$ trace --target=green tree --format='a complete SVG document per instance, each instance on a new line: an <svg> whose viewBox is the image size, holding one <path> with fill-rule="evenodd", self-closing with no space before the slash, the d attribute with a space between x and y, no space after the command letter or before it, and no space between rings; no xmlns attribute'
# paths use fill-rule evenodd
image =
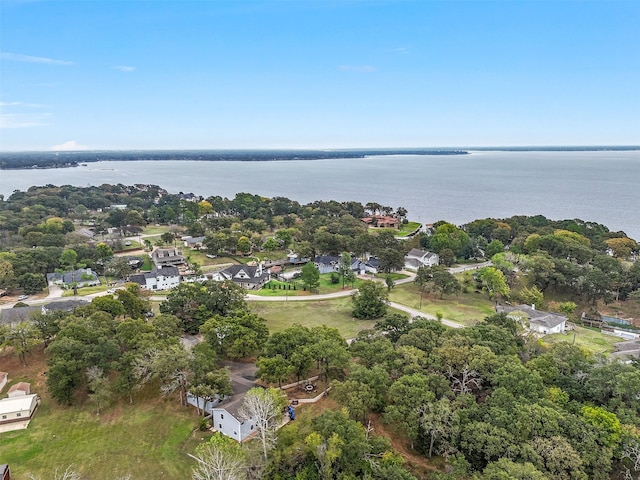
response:
<svg viewBox="0 0 640 480"><path fill-rule="evenodd" d="M491 258L496 254L504 251L504 243L499 240L495 239L490 242L487 246L486 253L485 251L486 255L487 258Z"/></svg>
<svg viewBox="0 0 640 480"><path fill-rule="evenodd" d="M42 274L28 273L24 273L18 277L18 284L23 290L25 294L34 294L42 291L47 285L46 279Z"/></svg>
<svg viewBox="0 0 640 480"><path fill-rule="evenodd" d="M318 287L320 279L320 274L318 269L313 262L308 262L302 267L301 272L301 278L304 284L306 290L311 291Z"/></svg>
<svg viewBox="0 0 640 480"><path fill-rule="evenodd" d="M251 242L248 237L244 236L242 236L238 239L237 244L237 249L240 253L245 254L247 254L251 252Z"/></svg>
<svg viewBox="0 0 640 480"><path fill-rule="evenodd" d="M260 378L270 383L277 383L279 388L282 386L282 381L286 380L293 372L294 368L289 361L280 355L275 356L270 358L262 357L257 360L256 365L258 369L256 373L256 377Z"/></svg>
<svg viewBox="0 0 640 480"><path fill-rule="evenodd" d="M490 299L497 303L499 298L508 298L510 291L503 273L495 268L493 267L484 267L478 272L478 277L482 283L483 287L487 292Z"/></svg>
<svg viewBox="0 0 640 480"><path fill-rule="evenodd" d="M352 296L352 300L353 306L352 313L354 317L362 319L373 319L383 317L386 312L388 301L388 293L383 285L373 281L365 281L360 284L359 289Z"/></svg>
<svg viewBox="0 0 640 480"><path fill-rule="evenodd" d="M338 272L342 279L342 287L344 290L345 283L349 283L353 285L356 279L356 273L351 269L352 259L351 255L347 252L342 252L338 266Z"/></svg>

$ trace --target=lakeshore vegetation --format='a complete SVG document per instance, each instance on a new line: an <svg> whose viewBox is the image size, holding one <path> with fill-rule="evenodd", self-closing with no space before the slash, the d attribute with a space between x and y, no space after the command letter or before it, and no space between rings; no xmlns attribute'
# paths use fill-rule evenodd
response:
<svg viewBox="0 0 640 480"><path fill-rule="evenodd" d="M43 402L27 430L0 433L0 461L10 463L15 476L45 478L67 469L83 479L121 478L356 479L577 479L636 478L640 473L640 361L624 363L608 355L615 340L580 325L583 310L590 319L603 313L628 319L631 328L640 326L640 251L636 241L605 226L582 220L553 221L541 216L477 220L461 227L442 221L401 240L393 229L369 228L360 219L373 215L392 217L409 233L416 231L403 207L329 201L301 205L285 197L267 198L242 192L232 199L184 194L173 195L154 185L104 185L100 187L40 186L0 199L0 287L6 308L22 295L43 299L47 296L45 274L89 267L103 278L102 285L71 293L99 295L71 311L35 312L24 322L0 324L1 362L13 382L28 380ZM207 273L226 265L286 258L312 259L319 255L377 261L378 277L353 278L345 267L321 276L312 262L293 267L298 278L268 285L263 296L280 297L247 303L244 290L232 282L183 283L160 300L126 279L131 272L130 257L140 258L139 268L150 269L149 250L156 245L176 246L183 235L204 236L202 249L182 248L192 273ZM262 385L272 388L317 375L314 388L329 395L317 404L297 408L296 420L275 432L268 421L258 438L239 445L211 433L200 412L185 405L188 391L207 398L231 394L231 378L223 363L230 360L253 362ZM535 338L521 324L493 309L503 302L523 303L567 315L576 328L571 334ZM412 247L438 253L442 265L419 269L415 276L401 275L405 255ZM289 302L289 296L331 293L352 292L352 296ZM389 307L389 300L426 315L412 318ZM466 272L445 268L488 260L492 263ZM206 476L215 462L227 477ZM436 319L452 320L466 327L453 330ZM268 395L250 397L257 402L268 402ZM185 338L196 339L187 348Z"/></svg>

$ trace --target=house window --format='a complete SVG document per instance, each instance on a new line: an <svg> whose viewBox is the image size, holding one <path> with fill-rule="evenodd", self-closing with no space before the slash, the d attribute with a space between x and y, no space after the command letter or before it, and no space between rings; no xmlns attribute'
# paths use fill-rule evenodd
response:
<svg viewBox="0 0 640 480"><path fill-rule="evenodd" d="M224 414L221 414L220 417L222 419L224 419Z"/></svg>
<svg viewBox="0 0 640 480"><path fill-rule="evenodd" d="M17 413L16 415L17 417L21 417L21 413Z"/></svg>
<svg viewBox="0 0 640 480"><path fill-rule="evenodd" d="M3 414L2 419L6 419L7 417L8 416L4 415Z"/></svg>
<svg viewBox="0 0 640 480"><path fill-rule="evenodd" d="M254 427L254 425L251 425L250 428L252 431Z"/></svg>
<svg viewBox="0 0 640 480"><path fill-rule="evenodd" d="M222 425L221 422L219 425L219 429L222 429Z"/></svg>

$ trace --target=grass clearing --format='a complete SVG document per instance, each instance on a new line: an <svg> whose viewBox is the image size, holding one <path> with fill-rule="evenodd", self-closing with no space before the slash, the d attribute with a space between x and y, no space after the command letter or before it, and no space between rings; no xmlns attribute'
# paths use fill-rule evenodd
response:
<svg viewBox="0 0 640 480"><path fill-rule="evenodd" d="M390 300L429 314L434 315L441 313L443 318L457 322L470 327L486 317L495 313L494 305L484 294L470 293L464 293L457 295L448 295L441 299L437 296L430 294L424 294L422 301L422 308L420 308L420 295L418 287L413 284L402 284L393 288L390 293Z"/></svg>
<svg viewBox="0 0 640 480"><path fill-rule="evenodd" d="M132 479L157 478L177 479L189 478L193 460L188 456L205 435L196 429L200 419L194 409L180 406L176 398L161 398L156 388L143 389L133 403L117 403L96 415L94 407L87 401L84 405L60 406L49 397L45 384L44 372L46 368L42 347L27 356L28 366L24 368L15 356L6 352L0 355L0 362L11 374L13 381L30 381L33 390L41 396L42 401L27 429L0 434L0 460L11 465L13 476L17 479L25 479L29 473L38 478L51 478L57 467L61 471L70 466L84 477L96 480L110 480L130 473Z"/></svg>
<svg viewBox="0 0 640 480"><path fill-rule="evenodd" d="M78 288L77 295L88 295L103 292L110 288L108 285L101 285L97 286L87 287ZM74 296L74 292L73 287L64 291L62 295L64 297L70 297Z"/></svg>
<svg viewBox="0 0 640 480"><path fill-rule="evenodd" d="M279 302L248 302L252 311L267 320L267 326L271 333L284 330L293 324L297 323L309 328L322 325L338 329L342 336L347 339L355 337L360 330L373 328L375 321L358 320L352 317L352 305L350 297L329 300Z"/></svg>
<svg viewBox="0 0 640 480"><path fill-rule="evenodd" d="M405 224L401 223L398 231L394 231L395 236L403 237L413 233L422 226L419 222L409 222Z"/></svg>
<svg viewBox="0 0 640 480"><path fill-rule="evenodd" d="M596 330L582 327L576 327L576 330L566 332L566 334L559 334L547 335L542 338L542 342L547 343L558 343L565 342L577 345L594 354L601 353L610 353L614 351L613 344L625 341L622 338L603 334Z"/></svg>
<svg viewBox="0 0 640 480"><path fill-rule="evenodd" d="M148 225L142 230L142 235L161 235L159 234L165 233L171 230L171 227L167 225Z"/></svg>

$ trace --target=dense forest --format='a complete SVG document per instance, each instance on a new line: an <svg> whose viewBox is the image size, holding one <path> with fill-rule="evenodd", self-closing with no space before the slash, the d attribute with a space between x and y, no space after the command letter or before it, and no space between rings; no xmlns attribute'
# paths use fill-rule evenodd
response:
<svg viewBox="0 0 640 480"><path fill-rule="evenodd" d="M380 282L364 281L353 296L353 319L374 319L375 325L347 343L335 328L296 325L270 335L264 319L250 310L240 286L212 281L182 284L170 292L152 317L149 293L132 283L68 312L34 314L30 322L0 326L0 340L27 364L32 348L45 344L48 395L62 406L90 402L98 412L116 402L138 402L140 388L151 388L184 404L188 392L208 399L231 392L224 360L255 360L259 378L273 387L316 374L330 400L339 406L293 422L262 441L257 452L251 442L242 447L215 436L195 452L202 464L215 461L238 474L220 478L194 472L194 478L355 479L473 478L478 479L638 479L640 474L640 361L624 363L565 342L549 345L528 334L522 324L503 314L494 314L468 328L453 329L431 319L409 317L386 310L388 290ZM307 259L319 255L379 259L380 272L387 275L403 268L405 254L414 247L438 253L442 266L419 269L414 281L422 291L443 297L469 289L498 302L520 302L564 313L579 324L578 303L595 313L609 302L635 302L640 295L639 245L622 232L610 232L606 226L582 220L551 220L541 216L478 220L458 227L443 220L405 239L399 239L391 229L368 229L361 218L381 213L408 223L407 209L371 203L320 201L304 205L284 197L266 198L244 192L229 198L171 194L154 185L80 187L48 185L0 199L0 289L34 293L46 288L45 274L84 265L121 281L128 276L114 255L127 235L138 235L147 225L164 224L176 227L159 236L158 243L170 244L182 233L201 236L210 255L238 255L261 251L294 252ZM491 263L473 275L454 276L444 267L460 262L491 259ZM188 350L179 339L186 333L201 335L202 341ZM407 462L396 446L403 445L420 462Z"/></svg>

